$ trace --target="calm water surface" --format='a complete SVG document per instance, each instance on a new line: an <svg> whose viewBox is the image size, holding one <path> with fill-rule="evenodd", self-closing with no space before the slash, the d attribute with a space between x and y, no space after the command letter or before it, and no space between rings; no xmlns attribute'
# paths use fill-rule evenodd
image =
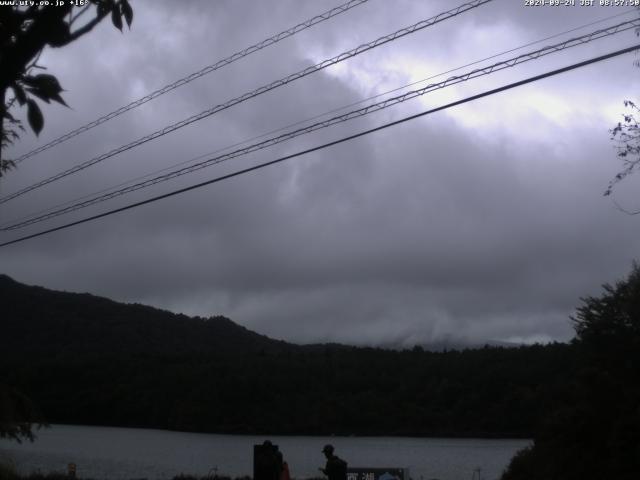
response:
<svg viewBox="0 0 640 480"><path fill-rule="evenodd" d="M267 438L278 444L289 464L292 475L298 478L320 476L317 467L325 465L321 451L323 444L332 443L336 448L336 453L348 461L350 467L408 467L413 480L471 480L474 469L480 468L483 480L497 479L515 452L531 443L526 440L438 439L383 437L309 437L199 434L139 429L54 425L49 429L40 431L34 444L19 444L0 439L0 460L13 462L20 472L43 471L66 471L67 463L77 463L77 476L86 478L118 480L123 479L166 479L182 473L203 476L213 472L216 467L218 473L233 476L251 475L253 445L261 443Z"/></svg>

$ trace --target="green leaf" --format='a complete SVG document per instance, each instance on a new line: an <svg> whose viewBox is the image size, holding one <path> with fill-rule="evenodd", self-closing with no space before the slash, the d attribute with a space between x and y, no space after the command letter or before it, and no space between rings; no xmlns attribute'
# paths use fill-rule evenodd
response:
<svg viewBox="0 0 640 480"><path fill-rule="evenodd" d="M50 101L49 97L41 91L37 89L33 88L27 88L26 90L33 95L39 98L47 103L51 102Z"/></svg>
<svg viewBox="0 0 640 480"><path fill-rule="evenodd" d="M113 25L121 31L123 26L122 19L118 10L114 8L111 15Z"/></svg>
<svg viewBox="0 0 640 480"><path fill-rule="evenodd" d="M25 105L27 99L24 90L21 86L14 83L12 86L15 96L20 106L24 106L24 103Z"/></svg>
<svg viewBox="0 0 640 480"><path fill-rule="evenodd" d="M133 19L133 12L132 8L129 3L128 0L121 0L121 11L127 23L128 27L130 27Z"/></svg>
<svg viewBox="0 0 640 480"><path fill-rule="evenodd" d="M42 91L50 96L53 94L62 92L63 90L55 76L48 74L41 74L34 76L25 76L22 81L27 85L34 88Z"/></svg>
<svg viewBox="0 0 640 480"><path fill-rule="evenodd" d="M51 96L51 99L63 105L64 106L69 108L69 107L64 100L59 94L56 94Z"/></svg>
<svg viewBox="0 0 640 480"><path fill-rule="evenodd" d="M32 129L38 136L44 125L44 119L41 111L39 107L36 102L32 99L27 99L27 115L28 121Z"/></svg>
<svg viewBox="0 0 640 480"><path fill-rule="evenodd" d="M35 76L26 76L21 80L28 86L27 91L46 102L53 100L65 106L68 106L60 95L63 90L55 76L47 74L40 74Z"/></svg>
<svg viewBox="0 0 640 480"><path fill-rule="evenodd" d="M49 104L51 99L67 107L68 106L62 97L57 93L49 94L48 96L44 94L41 90L37 90L32 88L28 88L27 91Z"/></svg>

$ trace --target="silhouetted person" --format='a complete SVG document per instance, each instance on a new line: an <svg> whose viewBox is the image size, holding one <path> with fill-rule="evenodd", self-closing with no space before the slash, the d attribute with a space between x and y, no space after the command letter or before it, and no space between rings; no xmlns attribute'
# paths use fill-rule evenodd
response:
<svg viewBox="0 0 640 480"><path fill-rule="evenodd" d="M325 468L318 469L323 472L327 476L329 480L346 480L347 476L347 462L341 459L336 455L334 453L334 447L328 444L324 446L322 452L327 459Z"/></svg>
<svg viewBox="0 0 640 480"><path fill-rule="evenodd" d="M269 440L265 440L262 445L255 447L254 454L254 480L280 480L282 469L283 457L277 446L274 446Z"/></svg>
<svg viewBox="0 0 640 480"><path fill-rule="evenodd" d="M284 462L282 453L280 452L279 448L276 444L274 447L273 445L274 451L274 455L275 459L274 464L275 469L274 474L276 480L281 480L282 475L284 466Z"/></svg>

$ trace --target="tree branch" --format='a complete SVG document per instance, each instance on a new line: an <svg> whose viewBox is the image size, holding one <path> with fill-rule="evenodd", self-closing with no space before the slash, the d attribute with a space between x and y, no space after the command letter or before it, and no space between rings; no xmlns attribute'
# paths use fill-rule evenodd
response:
<svg viewBox="0 0 640 480"><path fill-rule="evenodd" d="M104 14L97 13L95 18L76 31L70 34L67 41L58 46L64 46L74 41L92 30L108 13L102 13Z"/></svg>
<svg viewBox="0 0 640 480"><path fill-rule="evenodd" d="M25 67L25 73L28 73L30 69L31 69L37 66L38 65L36 65L41 56L43 52L44 48L42 48L38 53L31 63Z"/></svg>
<svg viewBox="0 0 640 480"><path fill-rule="evenodd" d="M69 26L73 25L74 22L79 18L86 12L91 8L91 4L88 4L83 8L75 15L71 18L69 22Z"/></svg>

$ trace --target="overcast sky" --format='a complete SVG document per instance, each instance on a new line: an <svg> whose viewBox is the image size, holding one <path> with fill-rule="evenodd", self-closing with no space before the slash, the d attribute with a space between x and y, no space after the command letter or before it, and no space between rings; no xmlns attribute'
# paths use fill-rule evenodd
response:
<svg viewBox="0 0 640 480"><path fill-rule="evenodd" d="M444 340L528 342L571 339L573 333L569 317L584 296L599 294L601 284L625 277L639 252L640 216L623 215L603 194L609 180L621 169L608 133L624 112L623 99L637 99L640 71L632 65L637 56L629 54L440 112L262 170L60 232L0 248L0 271L22 282L60 290L87 292L126 302L138 302L192 315L224 315L254 331L287 341L410 345ZM2 224L277 129L502 52L630 10L622 7L526 7L523 0L497 0L246 102L0 206ZM14 158L112 110L339 4L339 0L135 1L133 29L121 34L108 21L68 48L46 51L39 62L60 79L70 108L44 104L45 128L38 139L29 131L7 154ZM0 180L2 196L206 109L340 53L456 6L457 1L371 0L356 8L193 82L67 142L21 163L18 169ZM14 232L0 232L2 242L267 161L524 78L638 43L633 29L619 35L551 55L511 69L451 87L355 121L336 126L78 212ZM485 65L633 18L632 12L478 64ZM616 188L615 199L627 209L640 208L640 178L631 178ZM476 65L424 82L417 87L472 70Z"/></svg>

